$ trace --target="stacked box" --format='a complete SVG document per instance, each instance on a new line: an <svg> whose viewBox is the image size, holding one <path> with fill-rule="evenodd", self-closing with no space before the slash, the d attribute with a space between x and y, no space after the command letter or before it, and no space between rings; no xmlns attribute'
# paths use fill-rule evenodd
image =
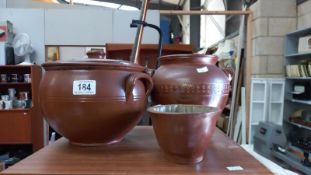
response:
<svg viewBox="0 0 311 175"><path fill-rule="evenodd" d="M12 43L14 38L13 27L12 23L9 21L0 21L0 42Z"/></svg>

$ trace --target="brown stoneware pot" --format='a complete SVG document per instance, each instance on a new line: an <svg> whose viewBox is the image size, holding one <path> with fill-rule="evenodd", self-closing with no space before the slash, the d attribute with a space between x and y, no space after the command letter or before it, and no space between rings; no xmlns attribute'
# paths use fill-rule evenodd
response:
<svg viewBox="0 0 311 175"><path fill-rule="evenodd" d="M211 139L215 129L220 110L218 108L210 107L202 105L186 105L174 104L170 105L158 105L147 109L151 117L156 137L159 144L162 150L164 151L166 158L176 163L183 164L191 164L198 163L203 160L204 154Z"/></svg>
<svg viewBox="0 0 311 175"><path fill-rule="evenodd" d="M229 77L219 68L215 65L218 59L216 56L196 54L180 54L178 55L172 55L162 56L160 59L160 67L155 72L153 77L154 87L152 94L152 101L156 104L198 104L207 105L213 107L218 107L222 110L225 106L228 98L230 85Z"/></svg>
<svg viewBox="0 0 311 175"><path fill-rule="evenodd" d="M92 145L113 143L121 140L127 132L136 125L145 110L147 101L147 97L153 86L152 80L150 76L144 72L144 67L129 62L114 60L85 60L87 61L49 63L43 64L45 71L40 86L39 92L42 111L45 115L47 121L54 129L68 139L73 143L81 145Z"/></svg>

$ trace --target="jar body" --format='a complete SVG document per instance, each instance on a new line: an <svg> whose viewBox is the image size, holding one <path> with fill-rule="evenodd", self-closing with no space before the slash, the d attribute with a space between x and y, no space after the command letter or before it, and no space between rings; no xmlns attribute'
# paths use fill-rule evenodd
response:
<svg viewBox="0 0 311 175"><path fill-rule="evenodd" d="M227 102L229 94L230 84L228 76L219 68L215 64L218 57L202 55L173 55L169 56L161 57L161 66L156 71L153 77L154 87L152 94L152 99L155 104L197 104L206 105L223 109Z"/></svg>

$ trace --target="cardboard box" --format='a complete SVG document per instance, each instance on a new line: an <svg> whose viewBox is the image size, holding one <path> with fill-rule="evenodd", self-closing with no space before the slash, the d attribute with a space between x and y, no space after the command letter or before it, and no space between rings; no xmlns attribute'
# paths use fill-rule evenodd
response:
<svg viewBox="0 0 311 175"><path fill-rule="evenodd" d="M226 133L227 131L227 129L229 121L229 117L224 115L220 115L222 116L220 117L219 118L216 125L217 125L217 127Z"/></svg>
<svg viewBox="0 0 311 175"><path fill-rule="evenodd" d="M9 21L0 21L0 42L12 43L14 38L13 28L13 24Z"/></svg>
<svg viewBox="0 0 311 175"><path fill-rule="evenodd" d="M298 49L298 53L305 52L311 52L311 36L304 36L306 37L301 37L299 38Z"/></svg>
<svg viewBox="0 0 311 175"><path fill-rule="evenodd" d="M2 163L0 160L0 172L4 170L5 169L5 165L3 161Z"/></svg>

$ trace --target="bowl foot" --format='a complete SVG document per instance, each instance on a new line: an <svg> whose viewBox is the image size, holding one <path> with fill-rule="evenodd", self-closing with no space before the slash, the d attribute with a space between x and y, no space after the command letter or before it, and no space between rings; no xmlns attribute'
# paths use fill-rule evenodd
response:
<svg viewBox="0 0 311 175"><path fill-rule="evenodd" d="M168 159L170 161L174 162L178 164L196 164L202 161L204 157L203 155L198 157L193 158L189 158L181 157L177 155L173 155L165 154L166 159Z"/></svg>
<svg viewBox="0 0 311 175"><path fill-rule="evenodd" d="M101 146L113 144L120 142L123 140L123 136L122 138L107 142L99 143L82 143L70 141L70 143L74 145L88 147Z"/></svg>

